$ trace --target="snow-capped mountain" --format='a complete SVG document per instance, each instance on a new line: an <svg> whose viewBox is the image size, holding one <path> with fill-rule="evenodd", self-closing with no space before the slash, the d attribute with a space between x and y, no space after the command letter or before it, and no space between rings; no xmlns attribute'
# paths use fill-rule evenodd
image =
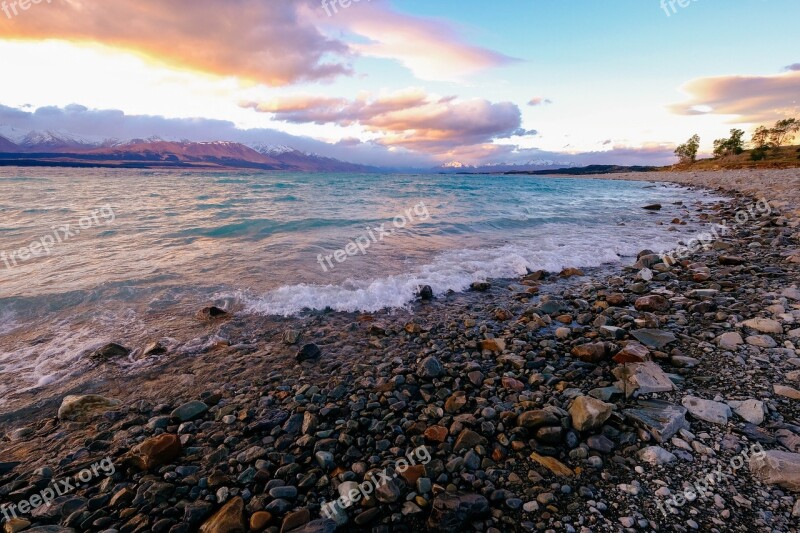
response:
<svg viewBox="0 0 800 533"><path fill-rule="evenodd" d="M26 150L43 152L90 148L99 146L99 142L88 139L67 133L60 132L46 131L42 132L32 131L27 134L16 142L19 147Z"/></svg>
<svg viewBox="0 0 800 533"><path fill-rule="evenodd" d="M438 172L468 172L472 173L495 172L530 171L557 169L574 167L574 163L568 162L559 162L551 160L532 160L522 163L488 163L480 165L473 165L457 161L451 161L443 164L435 169Z"/></svg>
<svg viewBox="0 0 800 533"><path fill-rule="evenodd" d="M259 144L251 146L229 141L208 141L202 142L165 140L156 136L145 139L132 139L128 140L91 138L62 132L46 131L42 132L34 131L23 134L13 131L8 135L3 135L9 128L0 127L0 164L38 164L79 166L178 167L248 168L270 170L312 171L325 172L368 172L376 169L300 151L288 146Z"/></svg>

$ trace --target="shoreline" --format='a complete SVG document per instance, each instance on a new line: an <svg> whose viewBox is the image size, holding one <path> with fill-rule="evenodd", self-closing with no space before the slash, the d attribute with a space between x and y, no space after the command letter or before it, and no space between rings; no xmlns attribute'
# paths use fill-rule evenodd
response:
<svg viewBox="0 0 800 533"><path fill-rule="evenodd" d="M434 459L379 487L360 513L350 510L346 530L368 530L367 525L406 523L416 530L454 531L471 521L484 531L563 527L613 531L625 527L692 527L691 520L704 529L734 527L791 531L796 496L781 496L743 471L730 483L741 499L760 498L748 507L724 492L722 510L713 501L675 506L677 515L661 516L659 488L680 489L680 480L699 477L703 469L739 453L745 443L763 442L766 450L800 451L798 408L768 385L792 386L787 378L800 351L791 333L800 325L800 302L780 292L798 288L800 265L786 261L798 248L799 170L794 170L772 192L773 213L719 239L720 247L688 258L707 267L661 269L644 256L655 277L650 281L635 278L640 269L618 266L550 284L532 280L493 280L486 291L455 294L404 310L375 313L313 313L298 320L234 316L216 324L221 334L242 341L177 361L170 359L138 376L126 376L110 362L98 369L109 377L92 392L110 394L127 386L133 399L116 406L93 403L94 415L74 421L54 418L59 406L54 401L40 407L41 416L11 428L9 417L34 414L19 412L0 418L16 440L0 442L0 462L26 461L7 474L0 463L0 487L21 481L10 494L0 489L0 505L29 494L35 468L50 465L54 479L84 463L112 456L117 466L113 481L76 491L73 511L63 517L65 504L33 522L74 527L99 522L105 529L189 531L206 522L206 531L223 531L221 525L256 519L262 530L296 524L304 531L331 531L332 523L320 519L320 503L338 498L333 483L362 482L370 469L381 468L423 444ZM763 424L747 426L731 412L725 424L711 423L674 409L675 425L691 424L658 442L665 430L642 423L640 402L610 389L621 367L609 359L620 352L652 361L642 365L661 391L643 394L680 407L687 397L761 402L769 409ZM709 222L729 217L769 187L758 171L725 171L700 181L692 172L669 179L666 173L594 176L600 179L630 179L732 189L732 206L708 205L702 211ZM674 334L674 342L642 350L632 333L653 329ZM143 441L177 434L169 455L133 449ZM740 323L758 317L778 322L781 332L756 332ZM719 348L719 334L740 332L743 342L730 351ZM314 343L322 354L302 363L292 359L302 345ZM288 325L303 334L293 345L282 342ZM152 461L150 476L141 474L139 459ZM742 258L739 264L719 264L719 256ZM773 337L774 347L764 338L746 345L744 337ZM89 510L93 497L112 503ZM771 523L758 511L774 509ZM524 291L537 286L542 297ZM665 459L671 466L650 466ZM713 412L724 408L702 404Z"/></svg>

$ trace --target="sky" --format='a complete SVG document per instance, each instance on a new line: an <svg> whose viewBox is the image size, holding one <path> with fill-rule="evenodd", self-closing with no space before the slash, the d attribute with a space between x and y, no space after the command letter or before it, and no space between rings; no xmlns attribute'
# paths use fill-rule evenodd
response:
<svg viewBox="0 0 800 533"><path fill-rule="evenodd" d="M702 137L701 152L710 153L713 141L737 126L750 132L758 125L800 114L800 37L796 27L800 12L798 0L505 0L491 3L469 0L77 0L0 0L0 134L18 137L32 130L50 130L97 138L149 138L238 141L253 144L283 144L353 162L392 166L428 166L456 161L466 164L515 163L542 160L564 163L665 164L674 162L674 146L696 133Z"/></svg>

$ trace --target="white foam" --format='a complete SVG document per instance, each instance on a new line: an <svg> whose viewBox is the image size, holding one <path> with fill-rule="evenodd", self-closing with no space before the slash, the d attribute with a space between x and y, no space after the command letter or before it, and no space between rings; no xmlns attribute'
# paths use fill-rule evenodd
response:
<svg viewBox="0 0 800 533"><path fill-rule="evenodd" d="M246 311L259 314L291 316L307 309L319 310L329 308L339 311L357 311L374 312L382 309L403 307L412 301L421 286L430 285L436 294L467 289L472 282L495 278L513 278L524 274L529 270L559 271L566 267L591 267L617 262L624 256L634 256L645 247L657 250L673 246L678 236L659 235L636 235L637 230L625 228L611 230L604 228L606 234L598 234L583 228L553 226L545 229L547 235L525 244L509 244L492 249L451 251L441 254L432 263L407 272L370 280L349 280L339 285L321 285L303 284L284 286L260 296L241 295Z"/></svg>

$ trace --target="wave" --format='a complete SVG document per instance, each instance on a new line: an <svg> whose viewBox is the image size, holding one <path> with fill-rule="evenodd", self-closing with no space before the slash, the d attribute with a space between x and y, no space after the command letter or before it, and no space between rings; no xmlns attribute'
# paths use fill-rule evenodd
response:
<svg viewBox="0 0 800 533"><path fill-rule="evenodd" d="M491 249L470 249L447 252L440 255L431 263L409 272L370 280L349 279L338 285L297 284L284 286L260 296L241 293L237 295L242 302L246 311L257 314L291 316L310 310L323 310L375 312L387 308L402 308L412 301L421 286L430 285L438 296L449 291L464 292L473 282L491 279L514 278L536 270L557 272L567 267L589 268L618 262L624 257L633 257L644 248L662 249L671 245L662 238L649 238L633 244L628 240L616 239L610 234L602 241L594 234L585 240L551 235L527 246L523 244L509 244Z"/></svg>

